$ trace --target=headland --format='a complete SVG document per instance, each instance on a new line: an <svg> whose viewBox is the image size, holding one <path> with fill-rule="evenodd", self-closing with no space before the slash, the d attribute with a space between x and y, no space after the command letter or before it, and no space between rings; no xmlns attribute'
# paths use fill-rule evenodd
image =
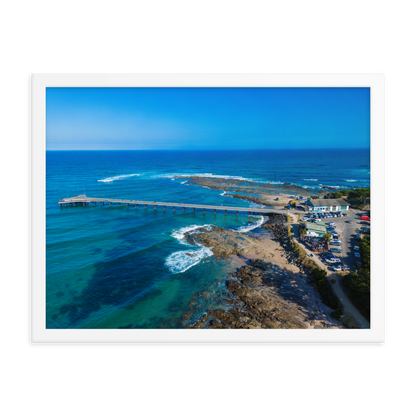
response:
<svg viewBox="0 0 416 416"><path fill-rule="evenodd" d="M225 307L210 309L201 317L189 326L193 328L291 328L296 329L305 328L345 328L342 324L330 315L333 310L323 304L318 292L309 274L308 263L299 259L293 252L290 245L291 239L288 231L286 214L268 214L266 222L262 224L262 232L254 236L213 226L210 230L200 230L196 233L191 231L184 235L188 243L210 247L217 258L228 258L236 264L237 268L236 272L228 275L225 281L226 292ZM244 199L270 207L282 208L297 196L318 195L329 191L310 192L299 186L290 184L265 184L235 179L196 177L179 177L188 179L191 184L230 192L229 197Z"/></svg>

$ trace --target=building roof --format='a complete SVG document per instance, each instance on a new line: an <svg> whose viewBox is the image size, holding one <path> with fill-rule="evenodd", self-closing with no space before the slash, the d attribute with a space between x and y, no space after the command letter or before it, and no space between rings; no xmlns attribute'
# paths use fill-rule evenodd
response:
<svg viewBox="0 0 416 416"><path fill-rule="evenodd" d="M308 223L305 224L307 231L314 232L321 234L325 234L326 232L326 228L324 225L320 225L315 223L306 222Z"/></svg>
<svg viewBox="0 0 416 416"><path fill-rule="evenodd" d="M308 201L311 205L315 207L322 206L348 206L350 205L346 200L342 199L312 199Z"/></svg>

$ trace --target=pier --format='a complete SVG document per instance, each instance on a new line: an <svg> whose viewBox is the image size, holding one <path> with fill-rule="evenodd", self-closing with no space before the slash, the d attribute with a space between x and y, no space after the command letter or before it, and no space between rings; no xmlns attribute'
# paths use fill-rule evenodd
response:
<svg viewBox="0 0 416 416"><path fill-rule="evenodd" d="M188 209L195 212L195 209L202 209L204 214L208 210L213 210L215 215L218 210L223 211L226 216L228 211L234 212L238 216L238 212L246 212L249 214L255 214L286 213L286 210L281 210L270 208L250 207L248 208L217 205L188 204L173 202L146 201L119 199L95 198L88 197L85 195L80 195L74 197L62 199L58 201L59 207L78 206L104 205L113 206L119 206L123 205L136 208L142 207L146 209L149 205L154 210L161 206L163 210L170 207L174 211L182 209L182 213Z"/></svg>

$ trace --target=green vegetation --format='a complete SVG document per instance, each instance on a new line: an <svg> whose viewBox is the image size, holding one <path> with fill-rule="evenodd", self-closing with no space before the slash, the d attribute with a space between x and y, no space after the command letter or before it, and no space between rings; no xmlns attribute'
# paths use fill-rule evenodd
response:
<svg viewBox="0 0 416 416"><path fill-rule="evenodd" d="M324 270L319 268L314 268L311 272L311 276L314 280L323 303L328 306L335 310L330 315L337 319L341 318L343 308L341 303L338 298L335 294L330 283L328 281L326 277L328 273Z"/></svg>
<svg viewBox="0 0 416 416"><path fill-rule="evenodd" d="M300 230L300 234L301 236L305 236L307 234L307 230L303 228L303 229Z"/></svg>
<svg viewBox="0 0 416 416"><path fill-rule="evenodd" d="M350 300L354 304L364 317L370 320L370 237L367 236L359 243L362 266L358 269L358 273L351 272L342 279L342 284L346 291Z"/></svg>
<svg viewBox="0 0 416 416"><path fill-rule="evenodd" d="M346 190L331 192L325 195L325 198L345 198L350 204L352 208L359 209L363 209L365 205L368 205L367 200L370 200L370 188L358 188L353 190Z"/></svg>
<svg viewBox="0 0 416 416"><path fill-rule="evenodd" d="M330 233L326 233L323 238L325 238L323 239L327 242L330 242L332 235Z"/></svg>

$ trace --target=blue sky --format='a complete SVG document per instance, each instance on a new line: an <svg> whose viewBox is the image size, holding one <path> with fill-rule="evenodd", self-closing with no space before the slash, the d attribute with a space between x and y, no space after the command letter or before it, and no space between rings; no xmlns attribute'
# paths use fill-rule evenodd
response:
<svg viewBox="0 0 416 416"><path fill-rule="evenodd" d="M370 148L370 92L369 88L46 88L46 150L136 150L269 149L320 148Z"/></svg>

